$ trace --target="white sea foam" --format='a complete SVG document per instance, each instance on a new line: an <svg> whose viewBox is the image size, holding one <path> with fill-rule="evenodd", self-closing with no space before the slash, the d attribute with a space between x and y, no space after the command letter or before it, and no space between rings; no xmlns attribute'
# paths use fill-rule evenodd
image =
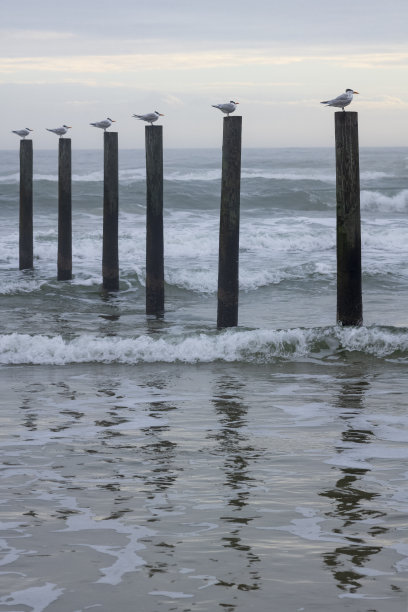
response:
<svg viewBox="0 0 408 612"><path fill-rule="evenodd" d="M311 356L317 358L322 351L322 357L329 351L356 351L382 358L402 353L404 357L408 350L408 332L404 330L389 330L362 327L362 328L332 328L273 330L263 329L249 331L239 330L229 330L218 333L198 333L183 337L175 336L155 338L149 335L143 335L134 338L104 337L84 335L68 341L59 336L31 335L14 333L0 336L0 364L56 364L97 362L104 363L150 363L157 362L206 363L219 360L227 362L253 362L268 363L280 359L296 360Z"/></svg>
<svg viewBox="0 0 408 612"><path fill-rule="evenodd" d="M0 176L0 183L5 184L18 184L20 179L20 176L18 172L6 175Z"/></svg>
<svg viewBox="0 0 408 612"><path fill-rule="evenodd" d="M13 295L21 293L31 293L40 289L44 285L46 281L41 279L31 279L23 278L19 277L14 280L5 280L0 283L0 295Z"/></svg>
<svg viewBox="0 0 408 612"><path fill-rule="evenodd" d="M102 521L93 515L89 508L79 507L75 498L66 496L59 496L58 500L64 507L76 511L73 515L68 516L66 520L66 527L59 532L103 531L111 530L126 537L128 541L125 546L83 544L81 545L113 557L117 559L112 565L99 569L103 575L97 582L106 584L117 585L122 581L124 574L128 573L145 564L144 560L138 552L145 549L145 545L139 542L139 540L156 534L153 530L136 525L126 525L116 519L106 519Z"/></svg>
<svg viewBox="0 0 408 612"><path fill-rule="evenodd" d="M42 586L32 587L22 590L14 592L0 598L0 603L9 606L17 606L21 605L26 606L33 612L43 612L49 605L58 600L65 590L52 583L47 583Z"/></svg>
<svg viewBox="0 0 408 612"><path fill-rule="evenodd" d="M242 178L255 179L259 179L259 178L276 180L287 181L314 181L331 183L335 182L335 175L332 173L328 173L316 172L314 168L307 172L285 171L281 172L273 171L268 171L252 169L247 169L243 168L241 175Z"/></svg>
<svg viewBox="0 0 408 612"><path fill-rule="evenodd" d="M268 170L259 168L243 167L241 173L241 179L263 179L281 181L316 181L331 184L335 182L335 172L322 172L312 168L308 171L301 171L291 170L277 171L272 168ZM164 169L164 179L171 182L183 182L202 181L206 182L219 181L221 177L221 168L204 168L199 170L181 171L171 171ZM119 170L119 180L128 183L145 180L146 172L144 167ZM103 182L103 170L96 170L88 173L72 173L72 182ZM361 180L370 181L394 176L380 171L363 171L360 176ZM58 174L35 172L32 177L34 181L58 182ZM0 183L7 184L18 184L20 174L16 172L0 176Z"/></svg>
<svg viewBox="0 0 408 612"><path fill-rule="evenodd" d="M348 541L339 534L323 531L320 525L325 519L318 516L315 510L308 508L299 507L295 510L305 518L293 519L289 525L270 527L259 527L256 529L265 530L271 530L287 532L306 540L312 541L329 542L335 542L339 544L344 544Z"/></svg>
<svg viewBox="0 0 408 612"><path fill-rule="evenodd" d="M164 591L151 591L150 590L149 595L162 596L167 597L171 599L176 599L189 598L193 597L193 594L187 594L182 592Z"/></svg>
<svg viewBox="0 0 408 612"><path fill-rule="evenodd" d="M385 212L407 212L408 208L408 189L405 189L392 196L388 196L378 191L369 191L363 190L360 197L362 210Z"/></svg>

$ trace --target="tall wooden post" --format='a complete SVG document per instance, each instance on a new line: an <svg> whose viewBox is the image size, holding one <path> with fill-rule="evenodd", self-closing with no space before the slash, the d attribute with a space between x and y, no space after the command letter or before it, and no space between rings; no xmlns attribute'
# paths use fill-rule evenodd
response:
<svg viewBox="0 0 408 612"><path fill-rule="evenodd" d="M224 117L222 160L221 202L220 215L218 286L218 298L217 327L221 328L234 326L238 324L239 265L239 242L241 150L242 116Z"/></svg>
<svg viewBox="0 0 408 612"><path fill-rule="evenodd" d="M358 124L358 114L354 112L341 112L335 112L336 169L337 228L337 322L342 325L362 325L363 320L362 305L361 239L360 199Z"/></svg>
<svg viewBox="0 0 408 612"><path fill-rule="evenodd" d="M59 138L59 145L58 172L58 247L57 270L57 276L58 280L72 280L72 199L71 186L72 182L71 173L71 139Z"/></svg>
<svg viewBox="0 0 408 612"><path fill-rule="evenodd" d="M146 160L146 179L147 183L146 200L147 207L146 228L146 314L160 316L164 314L164 251L163 228L163 145L162 126L151 126L145 126Z"/></svg>
<svg viewBox="0 0 408 612"><path fill-rule="evenodd" d="M108 291L117 291L119 288L119 267L118 244L118 218L119 206L118 183L118 132L104 132L104 188L103 211L103 243L102 266L103 288Z"/></svg>
<svg viewBox="0 0 408 612"><path fill-rule="evenodd" d="M33 269L33 144L32 140L26 140L24 139L20 141L20 197L19 220L19 270Z"/></svg>

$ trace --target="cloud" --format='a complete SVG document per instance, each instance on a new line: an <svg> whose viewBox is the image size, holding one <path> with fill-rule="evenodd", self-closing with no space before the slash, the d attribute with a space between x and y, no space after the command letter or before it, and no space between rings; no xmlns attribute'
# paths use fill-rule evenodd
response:
<svg viewBox="0 0 408 612"><path fill-rule="evenodd" d="M387 109L391 108L395 110L401 109L402 110L406 110L408 107L408 100L404 100L398 97L391 97L393 96L384 95L369 99L365 99L360 102L363 108L372 109Z"/></svg>
<svg viewBox="0 0 408 612"><path fill-rule="evenodd" d="M172 94L168 94L163 98L163 102L169 106L173 107L177 107L184 106L185 104L181 98Z"/></svg>
<svg viewBox="0 0 408 612"><path fill-rule="evenodd" d="M28 71L71 73L92 73L125 72L139 70L193 70L233 66L270 65L282 65L303 62L307 58L300 56L277 56L266 53L251 51L205 52L186 53L154 54L98 55L55 57L40 57L0 58L0 71L7 74Z"/></svg>
<svg viewBox="0 0 408 612"><path fill-rule="evenodd" d="M294 64L313 63L335 64L347 68L377 69L406 68L408 64L408 52L399 51L384 53L377 53L325 54L324 50L310 52L278 55L275 50L240 50L203 52L175 53L150 53L98 55L75 55L51 57L44 56L30 57L0 57L0 72L4 75L17 75L23 72L36 73L58 73L62 76L69 74L79 74L106 75L110 73L133 73L139 71L201 70L231 67L276 67Z"/></svg>
<svg viewBox="0 0 408 612"><path fill-rule="evenodd" d="M4 29L0 28L0 35L3 46L5 42L9 43L11 41L25 41L23 42L39 41L43 42L64 40L77 38L75 34L71 32L44 30L18 29Z"/></svg>

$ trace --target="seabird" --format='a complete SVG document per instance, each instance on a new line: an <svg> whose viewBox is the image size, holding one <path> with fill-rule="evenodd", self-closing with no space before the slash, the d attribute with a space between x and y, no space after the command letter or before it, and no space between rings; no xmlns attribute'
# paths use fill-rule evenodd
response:
<svg viewBox="0 0 408 612"><path fill-rule="evenodd" d="M345 93L341 94L335 98L331 100L325 101L320 102L327 106L331 106L335 107L340 108L344 111L345 106L347 106L352 102L353 98L353 94L357 94L360 93L351 89L346 89Z"/></svg>
<svg viewBox="0 0 408 612"><path fill-rule="evenodd" d="M112 123L116 121L112 119L108 117L108 118L101 121L97 122L90 123L90 125L103 129L104 131L111 126Z"/></svg>
<svg viewBox="0 0 408 612"><path fill-rule="evenodd" d="M25 129L17 130L12 130L12 133L14 133L21 137L21 138L25 139L28 134L33 131L32 129L28 128L23 128Z"/></svg>
<svg viewBox="0 0 408 612"><path fill-rule="evenodd" d="M64 124L63 126L56 128L51 129L49 128L45 128L49 131L52 132L57 135L61 138L62 137L67 133L68 129L71 129L72 126L68 126Z"/></svg>
<svg viewBox="0 0 408 612"><path fill-rule="evenodd" d="M229 116L230 113L235 111L236 107L239 103L231 100L230 102L215 105L211 105L216 108L217 108Z"/></svg>
<svg viewBox="0 0 408 612"><path fill-rule="evenodd" d="M133 114L133 117L137 118L140 120L145 121L151 124L152 126L153 122L157 121L160 116L165 116L157 111L154 111L154 112L141 115Z"/></svg>

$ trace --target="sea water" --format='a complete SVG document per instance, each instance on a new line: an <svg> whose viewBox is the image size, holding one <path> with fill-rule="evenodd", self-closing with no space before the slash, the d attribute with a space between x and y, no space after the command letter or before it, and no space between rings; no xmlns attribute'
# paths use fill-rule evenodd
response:
<svg viewBox="0 0 408 612"><path fill-rule="evenodd" d="M406 612L408 563L408 377L408 149L364 149L360 150L364 326L344 329L336 325L335 187L334 152L330 149L244 149L242 162L239 327L217 332L216 309L221 154L218 150L165 150L164 162L165 316L161 319L145 316L145 171L143 151L120 151L119 293L107 294L101 290L103 164L102 151L73 151L73 281L57 282L57 152L34 149L34 271L18 271L18 150L0 152L0 379L2 393L0 415L0 612L159 611L289 612L296 611Z"/></svg>

